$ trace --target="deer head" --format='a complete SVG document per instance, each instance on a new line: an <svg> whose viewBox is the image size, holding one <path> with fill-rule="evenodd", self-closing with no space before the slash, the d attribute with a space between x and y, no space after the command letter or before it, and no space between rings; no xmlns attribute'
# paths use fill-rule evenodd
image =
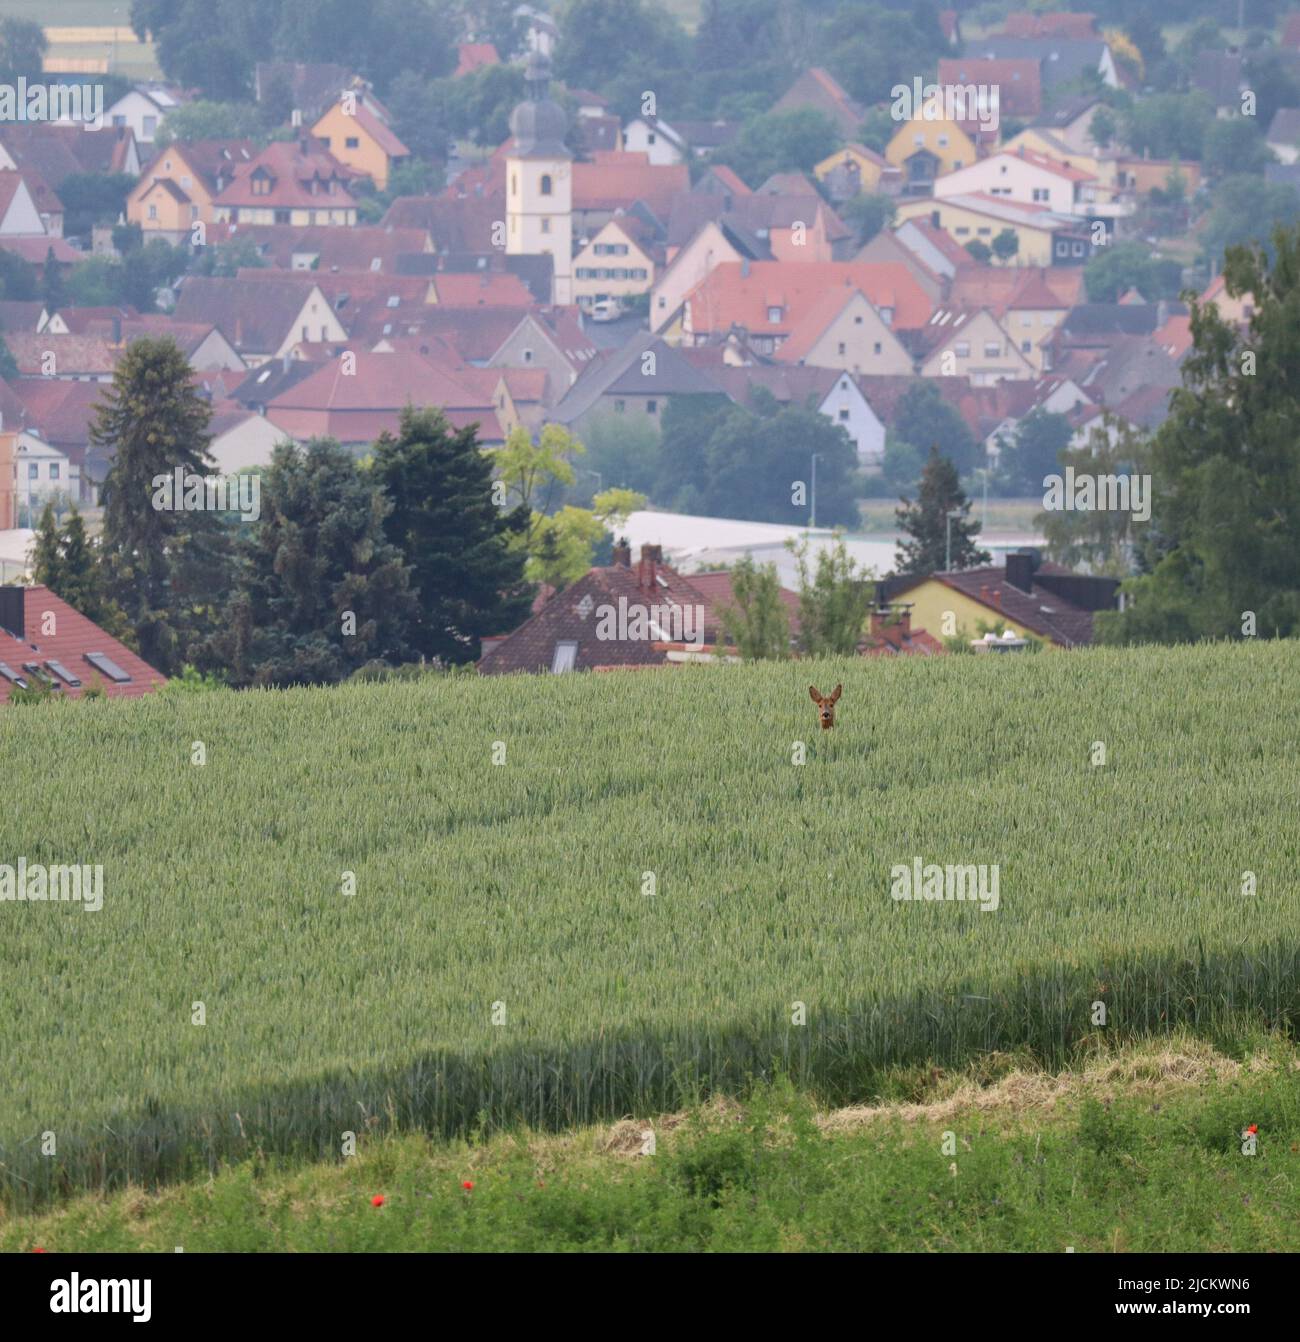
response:
<svg viewBox="0 0 1300 1342"><path fill-rule="evenodd" d="M835 706L842 693L842 684L837 684L829 696L822 696L814 686L809 685L809 693L814 703L818 706L820 725L823 730L830 730L834 725Z"/></svg>

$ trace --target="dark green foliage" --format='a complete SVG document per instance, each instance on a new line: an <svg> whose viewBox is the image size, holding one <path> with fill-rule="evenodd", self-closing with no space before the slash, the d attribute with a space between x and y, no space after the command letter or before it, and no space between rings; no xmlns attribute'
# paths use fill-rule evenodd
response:
<svg viewBox="0 0 1300 1342"><path fill-rule="evenodd" d="M231 684L274 686L339 682L371 660L403 661L411 654L408 632L418 610L403 554L384 536L384 521L391 505L377 482L361 471L350 453L331 440L313 440L304 449L286 442L275 447L271 465L262 478L261 517L239 545L238 587L226 610L222 629L205 650L204 663L227 668Z"/></svg>
<svg viewBox="0 0 1300 1342"><path fill-rule="evenodd" d="M1149 573L1130 582L1133 607L1098 619L1099 636L1108 641L1175 641L1191 638L1238 638L1250 635L1248 612L1253 614L1255 633L1262 637L1292 636L1300 630L1300 473L1297 463L1294 426L1300 421L1300 230L1275 232L1272 264L1262 249L1231 248L1223 268L1229 294L1252 294L1255 309L1248 333L1239 333L1219 316L1217 307L1192 304L1193 349L1183 366L1184 386L1173 393L1170 415L1156 434L1151 448L1151 471L1155 492L1153 526L1141 558Z"/></svg>
<svg viewBox="0 0 1300 1342"><path fill-rule="evenodd" d="M422 655L451 663L477 660L481 636L509 632L528 617L533 590L523 581L524 552L506 547L509 537L527 526L526 510L505 515L492 500L492 463L479 446L474 426L455 430L438 410L414 410L408 407L402 414L398 436L384 434L374 447L374 475L393 505L384 520L384 533L411 565L411 587L420 607L411 624L410 643Z"/></svg>
<svg viewBox="0 0 1300 1342"><path fill-rule="evenodd" d="M33 556L33 577L35 582L46 586L80 613L114 636L123 639L132 639L124 613L109 597L106 588L106 574L95 545L90 541L81 515L74 506L61 526L57 523L52 505L47 504L40 517Z"/></svg>
<svg viewBox="0 0 1300 1342"><path fill-rule="evenodd" d="M59 196L65 206L64 229L66 235L89 238L93 225L97 223L114 223L125 213L126 197L137 182L130 175L119 173L81 173L72 173L59 185Z"/></svg>
<svg viewBox="0 0 1300 1342"><path fill-rule="evenodd" d="M134 341L119 362L91 430L91 442L113 456L101 494L105 513L101 549L106 575L106 596L123 609L142 658L166 675L185 661L188 648L209 632L226 580L226 538L224 524L211 512L153 507L157 476L170 476L176 467L204 476L212 469L207 454L210 411L191 383L188 361L171 338Z"/></svg>
<svg viewBox="0 0 1300 1342"><path fill-rule="evenodd" d="M1040 495L1044 488L1044 477L1059 470L1059 454L1069 445L1073 431L1066 416L1035 409L1020 421L1012 438L1003 444L998 463L1002 486L1009 495Z"/></svg>
<svg viewBox="0 0 1300 1342"><path fill-rule="evenodd" d="M961 489L955 466L933 448L922 472L918 500L902 499L903 506L895 511L898 525L911 539L899 543L896 572L910 574L927 574L944 570L950 565L952 571L988 564L991 556L976 545L980 524L969 519L970 502ZM949 518L947 513L959 510L962 516Z"/></svg>
<svg viewBox="0 0 1300 1342"><path fill-rule="evenodd" d="M961 415L943 398L937 386L930 380L918 380L900 400L891 433L897 440L909 444L923 456L932 448L937 448L940 453L954 463L959 473L966 473L984 463L979 459L980 447Z"/></svg>
<svg viewBox="0 0 1300 1342"><path fill-rule="evenodd" d="M735 142L713 154L714 160L731 166L753 188L759 187L771 175L781 172L808 172L819 162L835 151L842 139L832 120L824 113L814 108L801 107L788 110L768 112L748 122Z"/></svg>

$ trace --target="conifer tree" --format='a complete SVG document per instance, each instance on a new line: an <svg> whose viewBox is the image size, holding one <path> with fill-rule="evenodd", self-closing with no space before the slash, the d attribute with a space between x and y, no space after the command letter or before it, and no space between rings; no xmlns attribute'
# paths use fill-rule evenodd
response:
<svg viewBox="0 0 1300 1342"><path fill-rule="evenodd" d="M968 518L970 502L961 488L956 467L933 446L921 476L917 500L902 499L903 507L896 509L896 522L912 539L898 544L897 572L908 574L925 574L944 571L947 566L954 571L990 563L990 555L975 544L981 524ZM948 518L954 511L962 515Z"/></svg>

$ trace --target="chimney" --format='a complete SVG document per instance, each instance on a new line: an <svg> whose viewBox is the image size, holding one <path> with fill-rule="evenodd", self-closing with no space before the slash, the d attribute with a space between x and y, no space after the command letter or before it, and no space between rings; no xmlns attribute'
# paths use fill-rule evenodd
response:
<svg viewBox="0 0 1300 1342"><path fill-rule="evenodd" d="M26 643L24 599L26 589L21 586L0 586L0 627Z"/></svg>
<svg viewBox="0 0 1300 1342"><path fill-rule="evenodd" d="M292 359L292 355L290 351L285 351L281 357L281 366L283 375L287 375L290 371Z"/></svg>
<svg viewBox="0 0 1300 1342"><path fill-rule="evenodd" d="M641 551L638 578L638 586L652 591L656 589L656 577L657 563L661 561L661 549L658 545L642 544Z"/></svg>
<svg viewBox="0 0 1300 1342"><path fill-rule="evenodd" d="M1006 557L1005 579L1008 585L1026 593L1031 593L1033 573L1038 566L1038 555L1030 549L1008 553Z"/></svg>
<svg viewBox="0 0 1300 1342"><path fill-rule="evenodd" d="M625 537L621 538L612 548L612 561L615 566L630 569L631 559L631 548Z"/></svg>

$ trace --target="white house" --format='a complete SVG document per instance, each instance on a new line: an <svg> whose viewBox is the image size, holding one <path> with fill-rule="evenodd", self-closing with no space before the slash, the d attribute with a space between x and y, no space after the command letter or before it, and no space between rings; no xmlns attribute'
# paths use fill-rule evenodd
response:
<svg viewBox="0 0 1300 1342"><path fill-rule="evenodd" d="M976 194L1000 197L1026 204L1042 205L1059 214L1080 213L1083 199L1082 185L1096 181L1093 175L1022 147L1014 152L1000 152L938 177L933 184L933 196L940 198Z"/></svg>
<svg viewBox="0 0 1300 1342"><path fill-rule="evenodd" d="M20 172L0 170L0 236L46 236L46 229L40 212Z"/></svg>
<svg viewBox="0 0 1300 1342"><path fill-rule="evenodd" d="M124 95L105 111L105 124L116 127L125 126L132 130L137 143L153 144L158 129L170 111L179 106L179 100L166 89L156 86L137 86Z"/></svg>
<svg viewBox="0 0 1300 1342"><path fill-rule="evenodd" d="M883 460L886 432L884 424L870 405L854 377L846 373L838 377L817 408L819 412L843 428L855 444L860 464L869 470L878 470Z"/></svg>
<svg viewBox="0 0 1300 1342"><path fill-rule="evenodd" d="M23 430L17 436L13 447L14 493L15 518L20 526L35 526L47 501L60 496L71 502L81 502L80 466L70 462L69 457L31 431Z"/></svg>
<svg viewBox="0 0 1300 1342"><path fill-rule="evenodd" d="M637 117L624 126L624 150L647 153L651 166L670 166L686 161L690 156L690 150L683 137L664 121L654 117Z"/></svg>
<svg viewBox="0 0 1300 1342"><path fill-rule="evenodd" d="M289 437L269 420L255 411L239 407L215 412L209 428L212 437L209 452L220 474L231 474L247 467L269 466L274 447Z"/></svg>

